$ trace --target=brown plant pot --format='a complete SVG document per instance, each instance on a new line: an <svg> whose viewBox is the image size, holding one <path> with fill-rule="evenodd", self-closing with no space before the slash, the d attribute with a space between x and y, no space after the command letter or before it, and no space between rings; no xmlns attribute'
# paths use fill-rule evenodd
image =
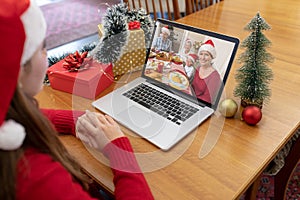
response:
<svg viewBox="0 0 300 200"><path fill-rule="evenodd" d="M248 106L252 106L253 105L259 107L261 110L263 105L263 100L256 101L254 102L247 99L241 99L241 106L244 108Z"/></svg>

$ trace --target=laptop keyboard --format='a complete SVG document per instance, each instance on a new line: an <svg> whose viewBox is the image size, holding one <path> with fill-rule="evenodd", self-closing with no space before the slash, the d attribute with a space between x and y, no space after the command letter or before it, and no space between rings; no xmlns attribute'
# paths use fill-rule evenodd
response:
<svg viewBox="0 0 300 200"><path fill-rule="evenodd" d="M141 84L136 87L124 93L123 95L145 107L151 110L178 125L179 125L186 120L191 117L194 113L200 110L170 96L155 89L144 84Z"/></svg>

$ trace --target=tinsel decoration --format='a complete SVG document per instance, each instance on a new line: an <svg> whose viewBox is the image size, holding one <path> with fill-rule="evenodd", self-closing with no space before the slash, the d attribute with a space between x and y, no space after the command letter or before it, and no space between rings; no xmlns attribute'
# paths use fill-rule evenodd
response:
<svg viewBox="0 0 300 200"><path fill-rule="evenodd" d="M239 58L239 62L243 64L237 71L236 77L235 77L238 83L234 91L234 95L241 98L241 100L252 103L261 102L270 98L271 92L269 86L270 81L273 79L273 74L272 70L268 67L266 63L273 61L272 54L268 53L266 49L271 46L271 43L266 37L263 33L263 31L271 29L267 22L258 13L249 23L244 29L252 33L241 43L241 48L246 48L246 50L241 54Z"/></svg>
<svg viewBox="0 0 300 200"><path fill-rule="evenodd" d="M139 21L141 25L141 29L144 31L145 35L146 45L149 45L151 37L153 25L153 22L150 16L145 13L147 12L143 9L133 10L129 10L127 4L123 3L118 3L120 4L113 5L107 8L106 13L102 20L104 30L104 34L102 38L97 45L93 53L93 58L103 63L113 63L119 59L122 54L122 48L126 45L128 38L129 33L128 32L128 28L127 23L133 21Z"/></svg>
<svg viewBox="0 0 300 200"><path fill-rule="evenodd" d="M66 57L70 54L70 52L66 52L66 53L61 54L63 55L56 56L52 56L48 57L48 67L49 67L55 64Z"/></svg>
<svg viewBox="0 0 300 200"><path fill-rule="evenodd" d="M91 51L96 47L97 43L98 42L92 42L90 43L89 43L85 45L82 47L81 48L80 50L79 48L79 52L82 53L86 51L89 52Z"/></svg>
<svg viewBox="0 0 300 200"><path fill-rule="evenodd" d="M48 65L49 67L55 64L69 55L70 54L75 52L66 52L62 54L57 56L52 56L48 57ZM86 51L89 52L93 50L96 46L96 42L92 42L92 43L87 44L82 47L78 50L80 54L81 53L82 53Z"/></svg>
<svg viewBox="0 0 300 200"><path fill-rule="evenodd" d="M117 4L107 8L106 14L103 18L102 22L104 30L104 35L98 44L93 52L93 57L99 61L103 63L111 63L116 61L121 55L121 48L126 44L128 35L127 28L127 20L123 13L125 12L125 7L121 4Z"/></svg>

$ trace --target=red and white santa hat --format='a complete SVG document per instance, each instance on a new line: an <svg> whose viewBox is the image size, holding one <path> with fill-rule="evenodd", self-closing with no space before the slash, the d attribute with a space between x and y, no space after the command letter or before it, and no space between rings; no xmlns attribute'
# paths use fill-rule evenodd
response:
<svg viewBox="0 0 300 200"><path fill-rule="evenodd" d="M163 26L165 27L162 27L161 31L168 34L169 35L170 35L170 31L167 26Z"/></svg>
<svg viewBox="0 0 300 200"><path fill-rule="evenodd" d="M195 54L189 54L188 57L189 58L191 59L194 64L198 59L198 56Z"/></svg>
<svg viewBox="0 0 300 200"><path fill-rule="evenodd" d="M193 43L191 39L186 39L186 41L185 42L190 44L192 47L192 43Z"/></svg>
<svg viewBox="0 0 300 200"><path fill-rule="evenodd" d="M5 121L5 118L11 101L17 86L18 78L20 67L28 61L32 57L34 53L45 38L46 32L46 25L43 14L40 9L33 0L2 0L0 8L0 34L1 32L0 43L3 46L0 49L0 62L1 60L0 80L0 150L14 150L19 148L22 144L25 137L25 131L23 126L12 120Z"/></svg>
<svg viewBox="0 0 300 200"><path fill-rule="evenodd" d="M198 52L199 55L201 51L208 51L211 55L213 59L216 58L216 53L215 46L212 40L208 40L203 44L201 45Z"/></svg>

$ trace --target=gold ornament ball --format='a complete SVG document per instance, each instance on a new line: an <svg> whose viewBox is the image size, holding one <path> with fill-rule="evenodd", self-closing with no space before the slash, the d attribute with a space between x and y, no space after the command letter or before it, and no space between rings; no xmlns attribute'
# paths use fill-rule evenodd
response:
<svg viewBox="0 0 300 200"><path fill-rule="evenodd" d="M238 109L238 105L237 104L234 100L229 98L230 99L225 99L222 101L221 102L219 106L219 112L225 117L233 117L236 113Z"/></svg>

